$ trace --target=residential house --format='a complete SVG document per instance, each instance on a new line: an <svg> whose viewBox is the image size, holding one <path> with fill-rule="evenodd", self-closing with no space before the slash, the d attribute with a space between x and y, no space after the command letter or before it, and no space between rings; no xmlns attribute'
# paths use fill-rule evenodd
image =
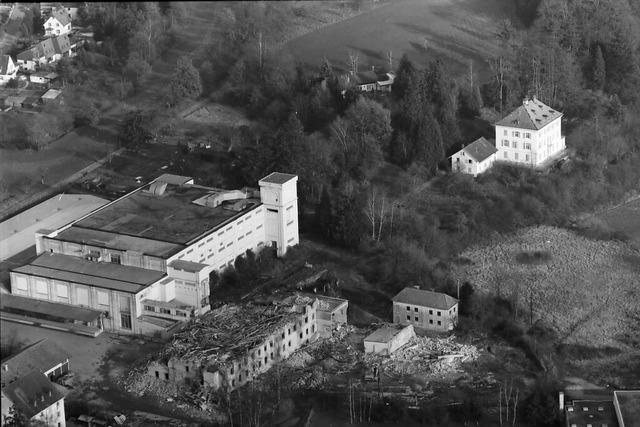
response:
<svg viewBox="0 0 640 427"><path fill-rule="evenodd" d="M53 381L69 372L69 360L70 354L57 345L54 341L49 340L45 338L27 346L18 353L1 361L2 387L34 371L38 372Z"/></svg>
<svg viewBox="0 0 640 427"><path fill-rule="evenodd" d="M402 327L395 325L391 326L385 326L378 329L364 339L364 349L365 353L377 353L387 355L391 354L401 347L408 343L416 335L412 325Z"/></svg>
<svg viewBox="0 0 640 427"><path fill-rule="evenodd" d="M17 55L17 63L20 69L24 71L34 71L37 66L45 65L53 61L54 55L56 54L52 39L51 38L47 38L28 49L22 52Z"/></svg>
<svg viewBox="0 0 640 427"><path fill-rule="evenodd" d="M357 90L363 92L373 92L375 91L390 92L393 83L395 79L395 73L391 72L382 74L376 73L374 67L369 71L354 73L349 73L346 77L346 85L353 87Z"/></svg>
<svg viewBox="0 0 640 427"><path fill-rule="evenodd" d="M318 319L317 323L320 336L325 338L332 336L333 330L338 327L347 323L348 300L320 295L315 296L319 302L317 310L317 315Z"/></svg>
<svg viewBox="0 0 640 427"><path fill-rule="evenodd" d="M71 19L69 13L65 9L59 8L53 8L48 18L44 24L45 35L50 36L58 36L62 34L68 34L71 30Z"/></svg>
<svg viewBox="0 0 640 427"><path fill-rule="evenodd" d="M522 105L495 124L497 156L497 160L531 166L539 166L548 159L565 150L565 138L561 132L561 123L562 113L552 109L543 103L534 96L532 99L525 99Z"/></svg>
<svg viewBox="0 0 640 427"><path fill-rule="evenodd" d="M52 62L55 62L59 60L64 56L70 56L72 51L71 44L68 34L63 34L56 37L51 38L54 48L55 53L52 59Z"/></svg>
<svg viewBox="0 0 640 427"><path fill-rule="evenodd" d="M268 370L277 362L285 359L302 346L317 339L317 312L318 300L314 297L299 295L292 295L279 301L275 300L266 304L225 305L202 316L198 323L187 325L181 333L179 341L170 342L161 353L163 356L148 365L147 374L153 378L174 383L190 382L198 382L215 390L223 389L229 392L247 383Z"/></svg>
<svg viewBox="0 0 640 427"><path fill-rule="evenodd" d="M457 324L458 314L458 300L446 294L442 293L423 290L411 287L405 288L392 299L393 303L393 322L397 324L406 325L412 325L416 327L436 331L445 332L454 329Z"/></svg>
<svg viewBox="0 0 640 427"><path fill-rule="evenodd" d="M58 74L52 72L46 71L37 71L37 72L30 74L29 78L32 83L46 85L58 78Z"/></svg>
<svg viewBox="0 0 640 427"><path fill-rule="evenodd" d="M18 69L14 63L10 55L0 55L0 86L6 85L8 82L16 77Z"/></svg>
<svg viewBox="0 0 640 427"><path fill-rule="evenodd" d="M40 11L42 15L48 17L53 9L58 9L60 13L66 13L71 21L74 21L77 17L79 7L79 3L67 2L40 2Z"/></svg>
<svg viewBox="0 0 640 427"><path fill-rule="evenodd" d="M9 417L13 409L25 416L29 420L42 423L47 426L60 427L65 427L64 395L58 386L50 381L47 377L36 371L33 371L19 378L3 387L1 391L2 409L2 424L4 425L6 418Z"/></svg>
<svg viewBox="0 0 640 427"><path fill-rule="evenodd" d="M103 329L126 334L166 334L194 316L206 313L209 309L209 273L219 271L233 264L237 256L269 246L275 249L278 256L284 256L289 248L298 244L297 175L274 172L259 181L259 189L226 190L193 184L192 178L163 175L127 194L55 230L36 231L36 251L38 256L27 264L11 270L11 291L14 295L40 300L59 305L61 311L71 306L87 308L104 313Z"/></svg>
<svg viewBox="0 0 640 427"><path fill-rule="evenodd" d="M616 390L613 394L613 403L619 427L640 427L640 390Z"/></svg>
<svg viewBox="0 0 640 427"><path fill-rule="evenodd" d="M472 143L467 146L463 146L461 150L451 156L452 166L452 172L470 174L474 177L490 168L495 161L497 150L494 145L488 141L484 137L480 137Z"/></svg>

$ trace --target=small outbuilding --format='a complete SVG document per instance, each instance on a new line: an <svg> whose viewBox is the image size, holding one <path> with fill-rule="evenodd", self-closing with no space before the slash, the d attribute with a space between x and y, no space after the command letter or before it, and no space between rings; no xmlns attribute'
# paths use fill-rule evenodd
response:
<svg viewBox="0 0 640 427"><path fill-rule="evenodd" d="M483 137L480 137L472 143L467 146L463 146L461 150L451 156L452 162L452 171L469 174L475 176L491 168L496 159L497 148L490 142Z"/></svg>
<svg viewBox="0 0 640 427"><path fill-rule="evenodd" d="M62 92L59 90L53 89L49 89L48 91L44 93L41 97L43 104L55 104L57 105L61 104L62 96L61 97Z"/></svg>
<svg viewBox="0 0 640 427"><path fill-rule="evenodd" d="M393 325L383 327L375 331L364 339L364 347L365 353L391 354L401 347L409 342L415 335L414 329L412 325L404 326Z"/></svg>

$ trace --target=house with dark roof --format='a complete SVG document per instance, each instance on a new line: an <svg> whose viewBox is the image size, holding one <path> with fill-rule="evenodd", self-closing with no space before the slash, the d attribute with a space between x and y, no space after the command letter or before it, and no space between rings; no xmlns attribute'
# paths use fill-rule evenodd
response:
<svg viewBox="0 0 640 427"><path fill-rule="evenodd" d="M474 177L492 167L496 159L497 150L494 145L483 137L480 137L472 143L466 146L463 146L461 150L451 156L452 166L452 171L458 173L464 173L473 175Z"/></svg>
<svg viewBox="0 0 640 427"><path fill-rule="evenodd" d="M343 80L342 84L344 88L352 87L361 92L372 92L377 91L386 92L390 92L393 83L395 79L395 73L391 72L384 72L382 73L376 72L373 66L371 70L362 72L355 73L351 72L343 77Z"/></svg>
<svg viewBox="0 0 640 427"><path fill-rule="evenodd" d="M69 360L70 354L58 346L56 343L45 338L27 346L18 353L5 359L0 362L2 366L2 387L34 371L36 371L53 381L69 371Z"/></svg>
<svg viewBox="0 0 640 427"><path fill-rule="evenodd" d="M415 287L406 287L392 299L393 305L393 323L403 325L412 325L417 328L435 331L444 332L454 329L457 324L458 316L458 300L444 293L430 291L419 289Z"/></svg>
<svg viewBox="0 0 640 427"><path fill-rule="evenodd" d="M3 387L1 391L2 411L2 425L4 425L6 420L14 409L28 419L48 426L65 427L64 395L60 387L53 383L45 376L41 373L37 371L33 371L17 379L11 383Z"/></svg>
<svg viewBox="0 0 640 427"><path fill-rule="evenodd" d="M525 99L522 104L502 119L495 123L497 160L515 163L530 166L538 166L565 149L565 138L561 132L561 123L562 113L553 109L534 97Z"/></svg>
<svg viewBox="0 0 640 427"><path fill-rule="evenodd" d="M56 8L51 10L49 18L45 21L44 26L45 34L49 36L58 36L62 34L68 34L71 30L71 19L69 14L62 8Z"/></svg>
<svg viewBox="0 0 640 427"><path fill-rule="evenodd" d="M10 80L15 78L17 73L18 68L17 68L10 55L0 55L0 86L2 86L9 82Z"/></svg>
<svg viewBox="0 0 640 427"><path fill-rule="evenodd" d="M52 39L48 38L41 41L35 45L17 55L17 65L23 70L27 70L34 71L36 67L47 64L54 61L56 53Z"/></svg>

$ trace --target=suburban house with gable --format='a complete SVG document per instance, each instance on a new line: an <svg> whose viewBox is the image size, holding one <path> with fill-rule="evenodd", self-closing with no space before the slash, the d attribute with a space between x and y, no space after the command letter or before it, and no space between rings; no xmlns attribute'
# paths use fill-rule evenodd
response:
<svg viewBox="0 0 640 427"><path fill-rule="evenodd" d="M454 329L457 324L458 316L458 300L446 294L442 293L423 290L412 287L405 288L392 299L393 303L393 322L397 324L406 325L413 325L414 327L436 331L445 332Z"/></svg>
<svg viewBox="0 0 640 427"><path fill-rule="evenodd" d="M50 381L47 377L36 371L32 372L18 379L2 388L1 392L2 426L7 418L9 418L13 408L30 420L42 423L47 426L62 427L66 427L64 404L64 395L58 386Z"/></svg>
<svg viewBox="0 0 640 427"><path fill-rule="evenodd" d="M548 159L561 152L565 149L565 138L561 132L561 123L562 113L554 110L540 101L535 96L530 99L525 99L519 107L495 124L497 156L497 160L531 166L539 166Z"/></svg>
<svg viewBox="0 0 640 427"><path fill-rule="evenodd" d="M469 174L475 176L491 168L496 159L497 148L482 136L467 146L463 146L461 150L451 156L452 164L452 171Z"/></svg>
<svg viewBox="0 0 640 427"><path fill-rule="evenodd" d="M12 59L10 55L2 55L0 58L0 86L4 85L16 77L18 69Z"/></svg>
<svg viewBox="0 0 640 427"><path fill-rule="evenodd" d="M50 15L44 24L44 28L46 36L56 36L69 33L71 30L71 19L69 14L64 9L60 8L55 8L51 10Z"/></svg>

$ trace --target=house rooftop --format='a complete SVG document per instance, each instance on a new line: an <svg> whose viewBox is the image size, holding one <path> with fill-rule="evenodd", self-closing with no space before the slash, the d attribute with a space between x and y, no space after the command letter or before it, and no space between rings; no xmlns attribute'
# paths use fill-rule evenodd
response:
<svg viewBox="0 0 640 427"><path fill-rule="evenodd" d="M405 328L401 326L385 326L378 329L369 335L364 339L365 342L386 343L390 342L393 338Z"/></svg>
<svg viewBox="0 0 640 427"><path fill-rule="evenodd" d="M261 205L261 201L247 193L245 198L227 200L214 207L206 205L209 200L228 191L195 185L176 185L160 181L156 181L143 186L74 224L80 227L182 245L186 245L205 232L212 231L223 225Z"/></svg>
<svg viewBox="0 0 640 427"><path fill-rule="evenodd" d="M495 146L483 137L480 137L472 143L467 146L463 147L461 151L463 151L468 155L478 162L482 162L492 155L498 151Z"/></svg>
<svg viewBox="0 0 640 427"><path fill-rule="evenodd" d="M496 125L510 127L514 127L523 129L538 130L542 128L556 119L562 116L562 114L543 103L535 97L531 99L525 99L522 105L517 108L505 117L496 123Z"/></svg>
<svg viewBox="0 0 640 427"><path fill-rule="evenodd" d="M640 427L640 390L619 390L614 392L614 400L616 403L616 410L619 421L621 427Z"/></svg>
<svg viewBox="0 0 640 427"><path fill-rule="evenodd" d="M273 172L260 180L260 182L270 183L277 184L283 184L297 177L296 175L278 172Z"/></svg>
<svg viewBox="0 0 640 427"><path fill-rule="evenodd" d="M349 300L320 295L315 296L319 302L317 310L319 311L332 312L344 304L349 302L347 301Z"/></svg>
<svg viewBox="0 0 640 427"><path fill-rule="evenodd" d="M17 409L29 419L41 412L64 397L57 387L46 377L37 371L33 371L25 376L18 379L2 389L2 393L14 404Z"/></svg>
<svg viewBox="0 0 640 427"><path fill-rule="evenodd" d="M178 175L172 174L164 174L155 179L155 181L160 181L175 185L183 185L193 181L192 177Z"/></svg>
<svg viewBox="0 0 640 427"><path fill-rule="evenodd" d="M57 19L60 23L60 24L64 26L70 23L71 21L67 13L62 8L62 10L59 8L55 8L51 10L51 14L50 17Z"/></svg>
<svg viewBox="0 0 640 427"><path fill-rule="evenodd" d="M89 261L78 257L45 252L28 264L10 271L17 273L21 273L64 281L83 284L130 293L136 293L165 276L164 272L110 263Z"/></svg>
<svg viewBox="0 0 640 427"><path fill-rule="evenodd" d="M71 355L61 348L54 342L45 338L29 345L16 354L2 360L2 379L3 385L9 383L34 371L42 374L49 371L59 364L68 360ZM3 300L10 295L3 295ZM7 366L6 371L4 366Z"/></svg>
<svg viewBox="0 0 640 427"><path fill-rule="evenodd" d="M393 302L403 303L444 310L448 310L458 303L458 300L446 294L442 293L418 289L411 287L405 288L392 299Z"/></svg>
<svg viewBox="0 0 640 427"><path fill-rule="evenodd" d="M62 92L59 90L53 89L49 89L48 91L44 93L41 97L43 99L56 99Z"/></svg>

